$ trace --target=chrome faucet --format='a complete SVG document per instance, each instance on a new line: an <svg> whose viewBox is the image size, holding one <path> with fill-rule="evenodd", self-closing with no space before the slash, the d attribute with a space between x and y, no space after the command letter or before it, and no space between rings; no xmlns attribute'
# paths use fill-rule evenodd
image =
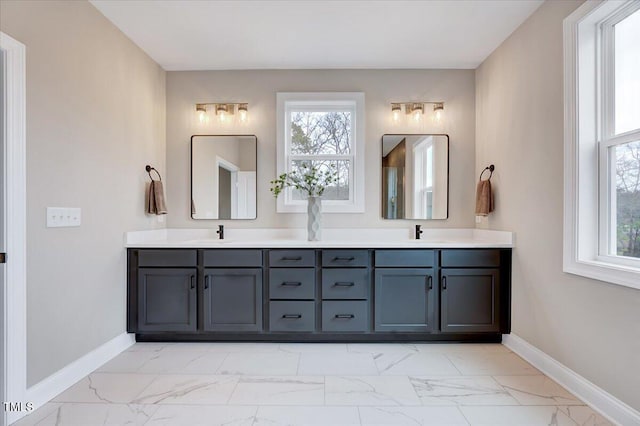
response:
<svg viewBox="0 0 640 426"><path fill-rule="evenodd" d="M416 224L418 225L415 225L415 239L417 240L421 239L421 235L423 232L423 231L420 224Z"/></svg>
<svg viewBox="0 0 640 426"><path fill-rule="evenodd" d="M219 239L221 240L224 239L224 225L218 225L218 230L215 232L219 235Z"/></svg>

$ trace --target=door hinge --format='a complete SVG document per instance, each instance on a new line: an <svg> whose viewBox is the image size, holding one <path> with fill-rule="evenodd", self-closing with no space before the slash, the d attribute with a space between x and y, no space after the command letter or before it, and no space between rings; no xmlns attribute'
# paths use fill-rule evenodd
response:
<svg viewBox="0 0 640 426"><path fill-rule="evenodd" d="M6 263L6 253L0 253L0 264L2 264Z"/></svg>

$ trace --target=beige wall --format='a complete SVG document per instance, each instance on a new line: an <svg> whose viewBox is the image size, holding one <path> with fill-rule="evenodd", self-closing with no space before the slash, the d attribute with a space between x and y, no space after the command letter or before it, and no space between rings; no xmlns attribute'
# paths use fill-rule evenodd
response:
<svg viewBox="0 0 640 426"><path fill-rule="evenodd" d="M497 165L492 181L497 192L495 213L489 216L487 227L516 232L513 274L513 332L586 378L636 409L640 406L640 291L580 277L562 272L563 198L563 90L562 21L582 2L564 1L547 1L478 68L476 74L476 102L477 174L489 163Z"/></svg>
<svg viewBox="0 0 640 426"><path fill-rule="evenodd" d="M165 72L117 29L89 3L77 1L4 1L0 2L0 29L26 45L27 77L27 244L28 384L32 385L109 340L125 331L125 251L123 247L123 232L132 230L153 228L163 225L143 213L145 183L148 178L144 169L145 164L152 164L164 173L165 153ZM82 207L82 226L77 228L45 228L45 210L47 206Z"/></svg>
<svg viewBox="0 0 640 426"><path fill-rule="evenodd" d="M324 214L323 225L327 227L411 227L415 221L385 221L381 219L380 174L381 138L384 133L447 133L451 136L450 145L451 182L450 191L450 214L448 220L425 222L425 226L444 227L472 227L474 223L474 187L475 142L474 138L475 106L474 70L281 70L277 71L219 71L167 72L167 150L169 227L214 227L219 222L191 220L190 215L189 175L190 171L189 141L192 134L255 134L258 139L258 169L257 173L258 211L256 221L227 221L229 227L305 227L306 214L276 214L276 203L269 190L269 181L276 177L276 93L291 91L361 91L365 93L366 144L365 169L366 195L365 214ZM422 125L394 125L391 121L390 102L401 100L440 100L445 102L444 118L441 123L435 123L426 115ZM204 124L200 123L195 112L195 102L240 101L249 103L249 123L245 125L222 125L214 119Z"/></svg>

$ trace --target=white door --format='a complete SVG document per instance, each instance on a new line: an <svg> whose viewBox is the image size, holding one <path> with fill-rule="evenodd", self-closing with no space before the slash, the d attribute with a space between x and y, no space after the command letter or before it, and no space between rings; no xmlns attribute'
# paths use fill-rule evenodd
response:
<svg viewBox="0 0 640 426"><path fill-rule="evenodd" d="M6 274L5 253L6 248L5 239L5 228L6 218L4 189L6 180L5 175L5 164L4 160L5 146L5 80L5 64L4 53L0 48L0 403L6 402L6 370L5 347L5 293ZM3 404L0 408L0 426L6 425L6 416Z"/></svg>
<svg viewBox="0 0 640 426"><path fill-rule="evenodd" d="M242 172L237 172L236 189L237 214L236 219L256 219L256 171L244 171Z"/></svg>

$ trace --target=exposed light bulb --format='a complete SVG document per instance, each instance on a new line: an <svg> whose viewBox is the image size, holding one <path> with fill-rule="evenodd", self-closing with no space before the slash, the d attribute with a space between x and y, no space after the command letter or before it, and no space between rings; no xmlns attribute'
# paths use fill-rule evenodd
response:
<svg viewBox="0 0 640 426"><path fill-rule="evenodd" d="M394 123L395 123L399 122L401 114L401 105L399 104L392 104L392 118Z"/></svg>
<svg viewBox="0 0 640 426"><path fill-rule="evenodd" d="M420 122L423 114L424 112L424 107L421 103L417 103L413 105L412 110L412 115L415 122Z"/></svg>
<svg viewBox="0 0 640 426"><path fill-rule="evenodd" d="M226 121L226 117L228 110L228 108L226 104L220 104L216 106L216 114L218 115L220 122L222 122Z"/></svg>
<svg viewBox="0 0 640 426"><path fill-rule="evenodd" d="M238 108L239 120L243 123L247 121L248 115L248 108L247 104L240 104Z"/></svg>
<svg viewBox="0 0 640 426"><path fill-rule="evenodd" d="M444 103L436 103L433 108L434 112L434 119L436 122L440 122L442 116L442 112L444 109Z"/></svg>
<svg viewBox="0 0 640 426"><path fill-rule="evenodd" d="M207 110L205 104L196 104L196 110L198 114L198 118L200 123L204 123L205 122L207 118L206 114Z"/></svg>

